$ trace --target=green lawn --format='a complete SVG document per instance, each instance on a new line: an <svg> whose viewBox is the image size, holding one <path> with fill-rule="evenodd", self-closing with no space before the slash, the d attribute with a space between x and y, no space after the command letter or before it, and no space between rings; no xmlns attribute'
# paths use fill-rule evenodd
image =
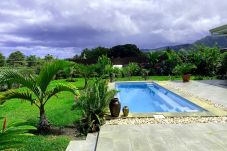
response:
<svg viewBox="0 0 227 151"><path fill-rule="evenodd" d="M62 127L72 124L74 121L78 121L81 117L82 112L78 109L72 111L71 109L74 99L73 95L67 92L64 92L53 98L46 104L46 113L49 120L51 124L55 126ZM12 100L5 103L0 109L0 117L7 117L8 124L23 121L27 121L29 125L36 125L38 121L39 114L38 110L36 106L31 106L31 103L16 100ZM32 136L20 136L13 139L24 141L23 146L16 150L43 151L52 151L52 150L56 151L65 150L70 140L69 136L51 136L53 135L43 136L34 135ZM148 80L168 80L172 79L179 80L182 78L178 77L171 78L168 76L150 76ZM133 80L131 81L143 80L140 76L134 76L130 78L118 78L117 81L124 81ZM77 78L77 81L70 84L73 84L79 88L83 87L84 81L82 78ZM60 82L65 83L65 80L58 80L52 82L50 86ZM2 121L0 121L0 129L2 126ZM5 146L0 145L0 150ZM196 79L196 77L192 77L192 79ZM206 77L203 79L211 79Z"/></svg>
<svg viewBox="0 0 227 151"><path fill-rule="evenodd" d="M172 80L179 80L183 79L179 76L149 76L148 79L149 80L159 81ZM116 81L139 81L143 80L144 82L144 79L140 76L131 76L133 77L128 78L130 77L118 78L116 78ZM202 80L215 79L215 77L206 77L202 76L204 77L198 76L191 76L191 79L194 80Z"/></svg>
<svg viewBox="0 0 227 151"><path fill-rule="evenodd" d="M49 120L52 125L60 127L65 126L71 124L75 121L79 120L81 116L81 111L78 109L72 111L71 108L74 100L74 96L70 93L66 92L61 92L58 96L51 99L46 105L46 113ZM12 100L5 103L0 109L0 117L7 117L7 124L15 123L23 121L27 121L29 125L36 125L38 121L39 113L37 107L27 102L18 100ZM27 137L21 136L21 137L16 138L20 140L24 140L23 146L21 150L37 151L46 150L50 151L51 150L64 150L69 142L69 137L65 136L37 136ZM71 83L78 87L82 87L84 83L84 79L78 78L76 83ZM65 80L59 80L57 81L53 81L50 86L60 82L65 83ZM0 145L0 151L3 146Z"/></svg>

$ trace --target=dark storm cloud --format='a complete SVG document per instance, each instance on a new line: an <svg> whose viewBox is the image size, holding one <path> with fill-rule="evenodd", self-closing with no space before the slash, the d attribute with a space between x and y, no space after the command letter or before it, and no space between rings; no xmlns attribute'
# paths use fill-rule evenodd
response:
<svg viewBox="0 0 227 151"><path fill-rule="evenodd" d="M24 43L25 46L33 45L37 45L53 47L74 47L81 46L85 47L90 44L94 44L93 43L98 36L104 35L104 32L99 31L95 30L88 26L60 27L59 27L44 25L41 26L37 25L30 26L32 25L28 26L21 27L6 33L4 34L15 35L25 38L29 38L32 39L28 42L13 42L11 43L18 44L17 46L22 46L20 45ZM9 47L10 43L10 42L8 43L3 43Z"/></svg>
<svg viewBox="0 0 227 151"><path fill-rule="evenodd" d="M160 47L166 45L185 43L189 43L209 34L208 30L216 26L227 23L227 1L203 0L138 0L91 0L61 0L57 1L49 0L1 0L0 5L0 50L6 54L16 49L20 49L28 55L34 53L41 56L45 54L50 53L60 57L71 57L75 54L80 52L82 48L89 47L103 46L110 47L118 44L133 43L137 45L141 48L151 48Z"/></svg>

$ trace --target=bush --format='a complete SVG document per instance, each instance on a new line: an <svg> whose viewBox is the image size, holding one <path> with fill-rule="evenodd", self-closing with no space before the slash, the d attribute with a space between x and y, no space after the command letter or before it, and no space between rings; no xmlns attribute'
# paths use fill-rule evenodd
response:
<svg viewBox="0 0 227 151"><path fill-rule="evenodd" d="M154 74L161 75L169 75L171 74L174 67L178 64L182 63L182 61L178 53L172 50L168 49L165 51L159 51L150 53L148 57L149 58L149 62L151 66L152 71L150 71Z"/></svg>
<svg viewBox="0 0 227 151"><path fill-rule="evenodd" d="M199 76L195 76L193 80L204 80L204 77L200 75Z"/></svg>
<svg viewBox="0 0 227 151"><path fill-rule="evenodd" d="M144 80L147 80L149 76L149 70L145 69L142 69L141 71L141 75Z"/></svg>
<svg viewBox="0 0 227 151"><path fill-rule="evenodd" d="M139 63L130 63L129 62L128 67L130 71L132 76L136 76L141 75L141 69L139 65L137 64Z"/></svg>
<svg viewBox="0 0 227 151"><path fill-rule="evenodd" d="M227 73L227 52L225 52L224 54L223 52L223 57L222 66L225 73L226 75Z"/></svg>
<svg viewBox="0 0 227 151"><path fill-rule="evenodd" d="M188 63L183 63L185 64L178 65L173 69L173 73L175 73L177 75L189 74L193 69L196 69L196 66L194 64Z"/></svg>
<svg viewBox="0 0 227 151"><path fill-rule="evenodd" d="M112 64L110 59L106 56L102 55L104 56L99 57L98 60L97 64L95 65L96 71L96 72L100 77L103 76L110 76L108 75L112 68Z"/></svg>
<svg viewBox="0 0 227 151"><path fill-rule="evenodd" d="M141 75L141 70L140 66L136 63L130 63L125 67L123 67L122 72L124 77L129 77L130 78L132 76L136 76Z"/></svg>
<svg viewBox="0 0 227 151"><path fill-rule="evenodd" d="M68 78L64 81L69 82L76 82L77 80L73 78Z"/></svg>
<svg viewBox="0 0 227 151"><path fill-rule="evenodd" d="M221 55L220 51L218 47L213 47L213 48L201 45L197 45L199 46L195 46L195 48L191 51L189 52L187 58L186 56L188 62L195 64L197 68L195 71L196 74L201 75L212 76L216 75L219 70L221 66Z"/></svg>
<svg viewBox="0 0 227 151"><path fill-rule="evenodd" d="M80 123L80 132L83 134L87 134L88 132L92 132L99 131L100 126L105 123L104 122L104 117L108 109L108 106L112 98L113 98L117 91L116 90L112 90L108 91L108 86L106 80L100 79L98 79L91 84L87 86L87 88L83 91L82 92L80 98L79 96L78 105L82 110L84 114L82 119Z"/></svg>
<svg viewBox="0 0 227 151"><path fill-rule="evenodd" d="M115 76L116 77L122 77L122 69L120 68L114 67L113 69L113 73Z"/></svg>

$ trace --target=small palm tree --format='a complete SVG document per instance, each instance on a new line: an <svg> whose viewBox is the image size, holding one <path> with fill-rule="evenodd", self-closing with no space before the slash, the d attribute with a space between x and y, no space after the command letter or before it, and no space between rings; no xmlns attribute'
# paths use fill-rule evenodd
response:
<svg viewBox="0 0 227 151"><path fill-rule="evenodd" d="M86 88L88 84L88 82L91 77L95 75L95 71L94 71L96 67L94 66L96 65L89 65L77 64L74 66L74 70L80 74L84 79L85 80L84 84L85 83L83 88L80 89L86 89Z"/></svg>
<svg viewBox="0 0 227 151"><path fill-rule="evenodd" d="M77 94L77 90L74 86L68 85L58 84L51 88L48 87L51 82L58 71L65 69L65 68L70 66L72 65L68 62L59 60L60 61L55 61L51 63L47 63L41 70L38 76L31 76L33 75L26 76L22 74L15 70L7 70L3 72L0 76L0 83L4 83L8 82L13 83L17 83L26 88L27 89L23 91L21 90L19 91L15 89L10 90L5 92L0 95L0 102L3 102L7 100L14 99L20 99L28 101L33 105L33 104L39 108L40 116L39 123L37 128L39 133L45 133L49 131L50 129L50 125L46 116L45 111L45 106L48 101L50 98L63 91L67 91L71 92L76 95Z"/></svg>

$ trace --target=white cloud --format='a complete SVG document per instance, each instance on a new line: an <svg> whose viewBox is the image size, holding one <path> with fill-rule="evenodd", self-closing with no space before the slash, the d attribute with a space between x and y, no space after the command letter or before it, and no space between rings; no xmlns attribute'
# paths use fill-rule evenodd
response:
<svg viewBox="0 0 227 151"><path fill-rule="evenodd" d="M162 46L165 44L170 44L189 43L201 38L209 34L209 29L227 23L227 1L207 0L130 0L68 0L61 0L57 1L49 0L35 0L31 1L23 0L10 0L6 1L0 1L0 46L11 47L19 47L23 48L30 47L46 47L45 51L49 48L59 54L62 49L72 47L79 48L90 47L94 47L99 45L108 46L125 43L134 43L143 48L150 48ZM60 49L51 49L56 47L62 45ZM75 51L68 51L70 53Z"/></svg>

